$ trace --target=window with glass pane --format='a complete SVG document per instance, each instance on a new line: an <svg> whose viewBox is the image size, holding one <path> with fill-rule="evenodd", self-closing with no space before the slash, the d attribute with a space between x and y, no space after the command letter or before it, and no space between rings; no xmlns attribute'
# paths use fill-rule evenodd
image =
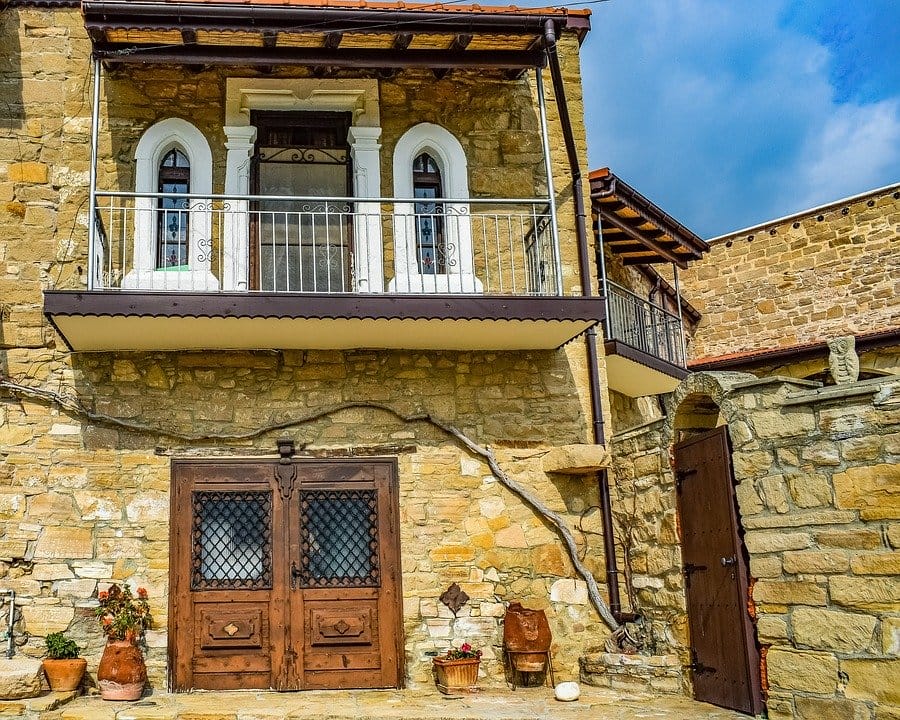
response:
<svg viewBox="0 0 900 720"><path fill-rule="evenodd" d="M301 581L305 587L379 586L377 518L377 494L375 490L317 490L302 492L300 498L301 520Z"/></svg>
<svg viewBox="0 0 900 720"><path fill-rule="evenodd" d="M193 493L193 567L192 588L197 589L262 588L271 586L271 495L267 492L204 492Z"/></svg>
<svg viewBox="0 0 900 720"><path fill-rule="evenodd" d="M158 192L171 194L175 196L160 199L158 208L156 268L161 269L171 267L186 266L188 262L189 214L189 199L176 196L190 193L190 165L187 156L177 148L173 148L164 157L158 169Z"/></svg>
<svg viewBox="0 0 900 720"><path fill-rule="evenodd" d="M423 274L446 273L446 263L444 239L444 217L442 204L427 200L442 197L443 193L440 170L435 160L427 153L421 153L415 160L413 166L413 183L414 197L423 200L415 203L416 254L419 272Z"/></svg>

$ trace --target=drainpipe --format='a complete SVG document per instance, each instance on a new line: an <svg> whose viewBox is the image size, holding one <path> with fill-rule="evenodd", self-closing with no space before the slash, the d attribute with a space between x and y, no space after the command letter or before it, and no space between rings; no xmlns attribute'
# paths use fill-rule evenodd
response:
<svg viewBox="0 0 900 720"><path fill-rule="evenodd" d="M544 41L569 164L572 176L573 201L575 213L582 295L590 298L593 294L587 239L585 206L581 172L570 119L556 46L556 29L553 20L546 20L544 28ZM622 611L618 580L618 571L615 549L608 474L606 470L598 472L598 482L604 545L604 551L610 610L617 622L630 622L639 617L634 613ZM592 326L586 333L590 395L593 420L594 443L606 447L600 392L596 330Z"/></svg>

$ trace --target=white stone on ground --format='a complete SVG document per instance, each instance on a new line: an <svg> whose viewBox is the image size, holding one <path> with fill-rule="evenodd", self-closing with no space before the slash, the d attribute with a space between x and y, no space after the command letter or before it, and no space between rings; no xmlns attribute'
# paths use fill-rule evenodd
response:
<svg viewBox="0 0 900 720"><path fill-rule="evenodd" d="M555 690L555 696L557 700L566 702L575 701L580 697L580 687L578 683L573 681L568 682L562 682L556 685Z"/></svg>

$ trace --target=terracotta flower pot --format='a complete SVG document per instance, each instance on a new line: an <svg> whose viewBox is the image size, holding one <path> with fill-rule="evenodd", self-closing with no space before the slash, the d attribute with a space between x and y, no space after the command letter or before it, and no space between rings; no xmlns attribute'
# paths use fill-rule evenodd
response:
<svg viewBox="0 0 900 720"><path fill-rule="evenodd" d="M141 650L133 642L126 640L110 640L105 647L98 670L97 675L101 696L104 700L136 700L141 697L147 678L145 662Z"/></svg>
<svg viewBox="0 0 900 720"><path fill-rule="evenodd" d="M480 658L447 659L438 657L433 659L433 667L435 675L436 684L440 692L447 694L466 692L476 692L476 688L480 663Z"/></svg>
<svg viewBox="0 0 900 720"><path fill-rule="evenodd" d="M80 687L86 668L87 662L84 658L56 659L47 658L42 661L43 667L52 691L59 692L67 692L76 690Z"/></svg>

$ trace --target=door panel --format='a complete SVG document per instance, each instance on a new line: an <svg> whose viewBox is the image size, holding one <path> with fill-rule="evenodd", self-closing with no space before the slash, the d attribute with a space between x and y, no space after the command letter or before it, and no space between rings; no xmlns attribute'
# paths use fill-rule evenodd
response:
<svg viewBox="0 0 900 720"><path fill-rule="evenodd" d="M694 695L696 699L747 713L761 712L763 706L760 687L759 658L754 629L747 611L748 568L738 523L727 433L725 426L678 444L675 448L678 506L682 537L682 549L691 640Z"/></svg>
<svg viewBox="0 0 900 720"><path fill-rule="evenodd" d="M397 533L396 465L391 461L296 461L288 468L277 461L237 461L213 463L182 461L173 462L171 637L170 653L174 689L274 688L284 690L312 687L399 687L401 675L400 586Z"/></svg>

